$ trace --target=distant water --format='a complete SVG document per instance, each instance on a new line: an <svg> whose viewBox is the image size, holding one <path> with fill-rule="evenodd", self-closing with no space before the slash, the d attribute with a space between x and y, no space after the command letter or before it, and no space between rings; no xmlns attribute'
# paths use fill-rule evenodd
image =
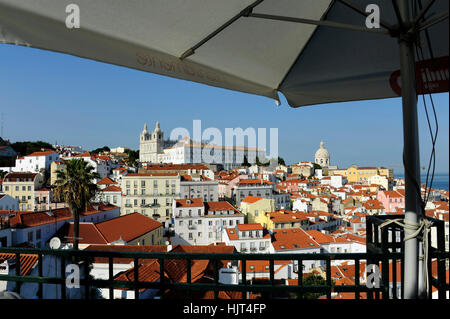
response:
<svg viewBox="0 0 450 319"><path fill-rule="evenodd" d="M433 179L432 188L440 189L449 190L449 174L435 174ZM426 180L426 173L421 175L421 183L425 184ZM400 174L395 174L394 178L404 178L404 176ZM428 183L430 183L431 175L429 177Z"/></svg>

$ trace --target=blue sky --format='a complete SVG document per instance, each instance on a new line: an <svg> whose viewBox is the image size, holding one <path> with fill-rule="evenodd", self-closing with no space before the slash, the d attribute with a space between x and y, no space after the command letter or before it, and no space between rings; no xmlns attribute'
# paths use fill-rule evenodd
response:
<svg viewBox="0 0 450 319"><path fill-rule="evenodd" d="M276 106L273 100L261 97L170 78L57 53L9 45L0 45L0 112L4 115L3 137L12 141L41 140L69 145L80 145L89 150L106 145L110 147L123 146L139 149L139 135L146 121L151 130L158 119L167 137L174 127L185 127L192 133L192 120L202 119L202 128L216 127L224 133L226 128L278 128L279 142L279 154L288 162L312 161L322 139L331 155L331 165L347 167L353 164L363 165L392 166L397 173L403 173L401 156L403 140L401 102L400 98L381 100L330 104L292 109L283 98L281 106ZM439 120L439 132L436 154L437 172L448 173L449 161L449 94L436 94L434 99ZM420 98L419 105L421 164L426 167L431 149L431 143L422 102Z"/></svg>

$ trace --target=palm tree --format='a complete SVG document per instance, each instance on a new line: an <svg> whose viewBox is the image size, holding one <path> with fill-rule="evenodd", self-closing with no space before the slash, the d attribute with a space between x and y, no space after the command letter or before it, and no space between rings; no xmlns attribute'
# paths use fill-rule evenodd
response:
<svg viewBox="0 0 450 319"><path fill-rule="evenodd" d="M94 168L82 159L73 159L75 160L66 161L64 170L56 170L57 178L55 192L55 197L66 202L74 219L74 239L73 241L75 250L78 250L79 234L79 215L87 210L91 199L95 196L97 190L97 186L93 181L96 179L100 178L99 173L93 172Z"/></svg>

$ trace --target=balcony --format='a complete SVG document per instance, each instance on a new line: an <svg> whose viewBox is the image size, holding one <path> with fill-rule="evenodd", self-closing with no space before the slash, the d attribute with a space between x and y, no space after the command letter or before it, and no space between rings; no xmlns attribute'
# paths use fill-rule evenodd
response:
<svg viewBox="0 0 450 319"><path fill-rule="evenodd" d="M44 256L55 256L61 260L61 270L71 260L79 263L88 275L90 271L90 263L94 257L103 257L109 261L109 277L105 279L93 279L89 276L84 276L80 281L82 298L93 299L92 291L96 288L106 288L109 293L109 297L113 300L115 288L125 288L134 292L135 299L139 299L141 288L157 289L159 298L165 299L168 291L183 291L190 300L192 291L214 291L214 297L218 298L219 291L232 291L243 292L243 299L247 298L246 292L263 293L273 299L289 293L303 299L305 293L318 292L327 299L331 299L333 293L349 292L357 299L399 299L404 296L397 294L397 280L393 280L393 287L390 287L390 278L402 278L399 284L403 286L403 276L396 272L397 267L389 267L390 262L403 264L403 253L398 251L403 245L402 241L389 240L389 234L398 233L402 239L402 229L393 223L380 229L381 224L391 218L396 218L400 216L385 216L377 217L371 216L367 222L367 253L306 254L268 254L216 253L212 254L200 253L156 253L80 250L76 251L68 249L59 250L20 248L0 248L0 253L10 253L16 256L15 274L0 275L0 281L16 282L15 291L19 293L21 284L25 283L37 285L37 298L43 299L43 284L54 284L60 292L61 299L66 299L66 271L60 272L60 276L50 277L43 276L43 265L42 261ZM160 273L164 274L165 260L186 260L187 282L171 282L166 276L154 281L139 281L138 267L134 268L135 274L132 281L122 281L114 280L112 268L114 260L120 258L131 258L135 265L142 264L142 260L155 259L159 261ZM351 261L355 266L354 274L360 274L361 261L382 266L379 276L380 285L371 287L359 281L361 276L355 276L354 285L333 285L331 267L332 262L341 260ZM437 276L434 276L429 267L430 291L436 287L438 299L445 299L450 286L445 277L445 261L450 257L448 252L444 251L444 221L436 221L435 228L437 232L437 248L429 247L430 258L437 259ZM297 284L288 286L275 284L275 264L276 260L291 260L297 266L299 279ZM269 283L257 284L249 284L247 280L247 262L254 260L265 260L269 262ZM228 260L241 263L240 284L221 284L218 280L219 272L218 265L221 260ZM192 282L190 266L193 260L210 260L214 268L214 281L210 283ZM312 286L303 284L303 265L308 261L319 261L324 266L325 284ZM25 254L36 254L38 262L34 272L28 275L21 275L21 256Z"/></svg>

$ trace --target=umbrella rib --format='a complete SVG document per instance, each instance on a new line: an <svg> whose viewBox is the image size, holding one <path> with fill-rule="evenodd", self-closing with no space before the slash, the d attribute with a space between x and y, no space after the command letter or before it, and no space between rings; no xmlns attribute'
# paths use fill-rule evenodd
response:
<svg viewBox="0 0 450 319"><path fill-rule="evenodd" d="M353 10L357 12L365 17L366 17L370 14L363 10L347 0L336 0L339 2ZM387 29L387 30L391 30L390 31L394 29L390 24L380 19L380 25Z"/></svg>
<svg viewBox="0 0 450 319"><path fill-rule="evenodd" d="M262 14L254 14L252 13L248 15L250 17L275 20L282 21L309 24L328 27L332 27L350 30L355 31L368 32L373 33L391 35L390 31L385 29L379 29L375 28L371 29L365 27L361 27L354 25L341 23L332 21L316 20L307 19L301 18L289 17L272 15Z"/></svg>
<svg viewBox="0 0 450 319"><path fill-rule="evenodd" d="M257 0L251 4L241 11L236 15L226 22L221 26L192 47L185 51L178 59L182 60L194 54L196 49L197 49L215 36L233 23L240 18L249 14L253 9L255 7L265 0Z"/></svg>
<svg viewBox="0 0 450 319"><path fill-rule="evenodd" d="M427 21L426 21L418 26L418 30L421 31L422 31L448 18L449 14L449 12L444 12L443 14L436 16L433 18Z"/></svg>
<svg viewBox="0 0 450 319"><path fill-rule="evenodd" d="M435 1L436 0L430 0L413 21L413 25L419 24L418 23L424 16L428 11L432 5Z"/></svg>

